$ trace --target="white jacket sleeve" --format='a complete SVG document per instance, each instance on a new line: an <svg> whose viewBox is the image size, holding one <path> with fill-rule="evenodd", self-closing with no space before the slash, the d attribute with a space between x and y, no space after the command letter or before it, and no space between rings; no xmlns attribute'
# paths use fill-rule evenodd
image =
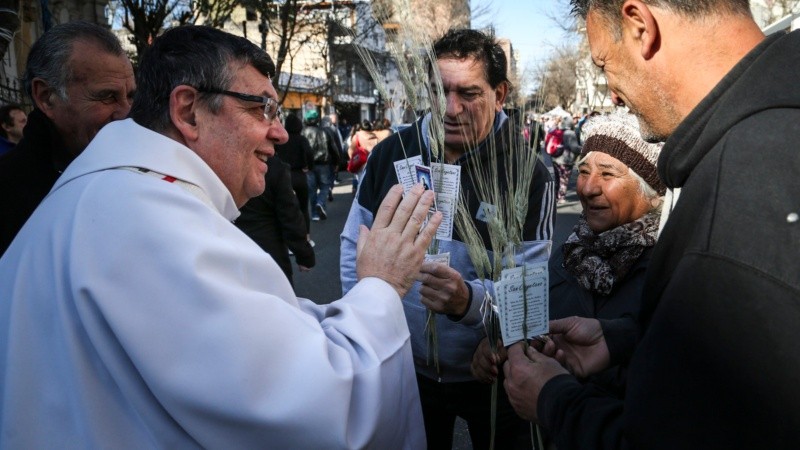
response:
<svg viewBox="0 0 800 450"><path fill-rule="evenodd" d="M88 340L96 345L98 363L106 366L114 383L133 388L141 415L152 421L170 419L203 448L403 448L417 448L424 439L407 329L399 296L386 282L366 278L340 300L321 308L296 298L288 282L274 261L231 224L191 196L164 194L162 189L153 189L100 214L76 213L71 245L81 248L69 262L77 312ZM86 199L85 205L109 204L109 199Z"/></svg>

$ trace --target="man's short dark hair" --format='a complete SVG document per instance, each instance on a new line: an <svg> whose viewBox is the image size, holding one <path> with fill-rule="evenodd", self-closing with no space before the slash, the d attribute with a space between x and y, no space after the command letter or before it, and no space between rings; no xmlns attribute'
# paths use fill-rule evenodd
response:
<svg viewBox="0 0 800 450"><path fill-rule="evenodd" d="M145 51L141 58L136 79L137 89L129 116L140 125L158 132L167 130L171 124L169 113L169 99L172 91L178 86L183 85L208 89L228 89L238 68L251 65L262 74L269 78L274 77L275 67L270 57L261 49L246 39L210 27L186 25L170 29L154 41L152 46ZM222 104L221 94L201 93L201 99L206 101L212 113L218 112Z"/></svg>
<svg viewBox="0 0 800 450"><path fill-rule="evenodd" d="M711 14L724 12L752 16L748 0L642 0L642 2L650 6L655 6L668 9L690 18L697 18ZM585 19L590 10L596 12L608 21L616 38L621 37L619 26L622 6L626 0L570 0L573 14Z"/></svg>
<svg viewBox="0 0 800 450"><path fill-rule="evenodd" d="M0 107L0 125L6 125L10 127L14 126L14 118L11 114L12 111L18 110L24 112L23 108L18 104L13 103L9 103ZM4 138L8 138L8 134L2 126L0 126L0 135Z"/></svg>
<svg viewBox="0 0 800 450"><path fill-rule="evenodd" d="M497 43L493 37L479 31L470 29L451 29L443 36L434 42L433 47L435 56L439 59L453 58L458 59L473 58L483 63L487 82L492 88L496 88L500 83L509 81L507 75L507 57L502 47Z"/></svg>
<svg viewBox="0 0 800 450"><path fill-rule="evenodd" d="M39 78L45 81L57 94L64 101L68 100L66 87L73 77L73 68L68 65L74 43L80 41L91 42L110 54L121 56L126 55L117 37L108 29L93 23L82 21L76 21L57 25L46 32L32 46L27 59L26 69L23 76L23 84L26 91L32 100L32 83L34 78Z"/></svg>

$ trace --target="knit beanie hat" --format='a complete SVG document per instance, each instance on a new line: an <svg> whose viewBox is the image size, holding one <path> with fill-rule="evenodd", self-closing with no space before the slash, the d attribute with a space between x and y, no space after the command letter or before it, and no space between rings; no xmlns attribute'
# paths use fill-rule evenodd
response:
<svg viewBox="0 0 800 450"><path fill-rule="evenodd" d="M614 113L590 117L582 127L581 136L584 142L581 153L581 157L585 157L588 153L593 151L605 153L621 161L643 178L659 195L665 195L666 187L659 178L656 167L659 155L663 144L650 144L642 139L639 131L638 120L630 113L619 110Z"/></svg>

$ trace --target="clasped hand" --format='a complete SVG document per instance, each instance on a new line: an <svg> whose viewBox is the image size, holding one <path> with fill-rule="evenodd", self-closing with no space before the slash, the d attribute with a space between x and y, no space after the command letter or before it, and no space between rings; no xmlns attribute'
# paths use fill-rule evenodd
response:
<svg viewBox="0 0 800 450"><path fill-rule="evenodd" d="M422 304L436 313L460 316L465 314L469 303L469 291L460 273L456 270L444 264L436 262L424 262L421 267L417 279L422 283L419 291Z"/></svg>
<svg viewBox="0 0 800 450"><path fill-rule="evenodd" d="M590 318L571 317L550 322L550 339L542 349L542 353L553 357L572 373L579 377L584 378L608 368L610 361L610 355L599 320Z"/></svg>
<svg viewBox="0 0 800 450"><path fill-rule="evenodd" d="M571 317L550 322L550 338L538 350L532 345L518 343L510 347L503 368L506 379L504 383L510 402L518 414L527 420L536 421L538 400L541 390L546 383L556 376L570 372L579 377L586 377L607 368L610 362L610 357L600 323L597 319ZM495 353L489 348L488 340L484 339L479 345L474 356L471 368L474 376L483 382L492 382L497 376L496 365L505 359L502 352Z"/></svg>

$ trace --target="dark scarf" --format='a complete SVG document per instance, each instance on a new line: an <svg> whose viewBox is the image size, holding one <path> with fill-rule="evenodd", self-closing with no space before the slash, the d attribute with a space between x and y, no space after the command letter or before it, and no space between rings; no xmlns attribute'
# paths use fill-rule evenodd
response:
<svg viewBox="0 0 800 450"><path fill-rule="evenodd" d="M573 231L563 246L564 258L564 266L568 272L574 276L583 288L603 296L608 296L616 283L624 279L646 248L653 246L656 241L660 212L656 211L647 214L636 220L596 235L589 227L584 215L581 215Z"/></svg>

